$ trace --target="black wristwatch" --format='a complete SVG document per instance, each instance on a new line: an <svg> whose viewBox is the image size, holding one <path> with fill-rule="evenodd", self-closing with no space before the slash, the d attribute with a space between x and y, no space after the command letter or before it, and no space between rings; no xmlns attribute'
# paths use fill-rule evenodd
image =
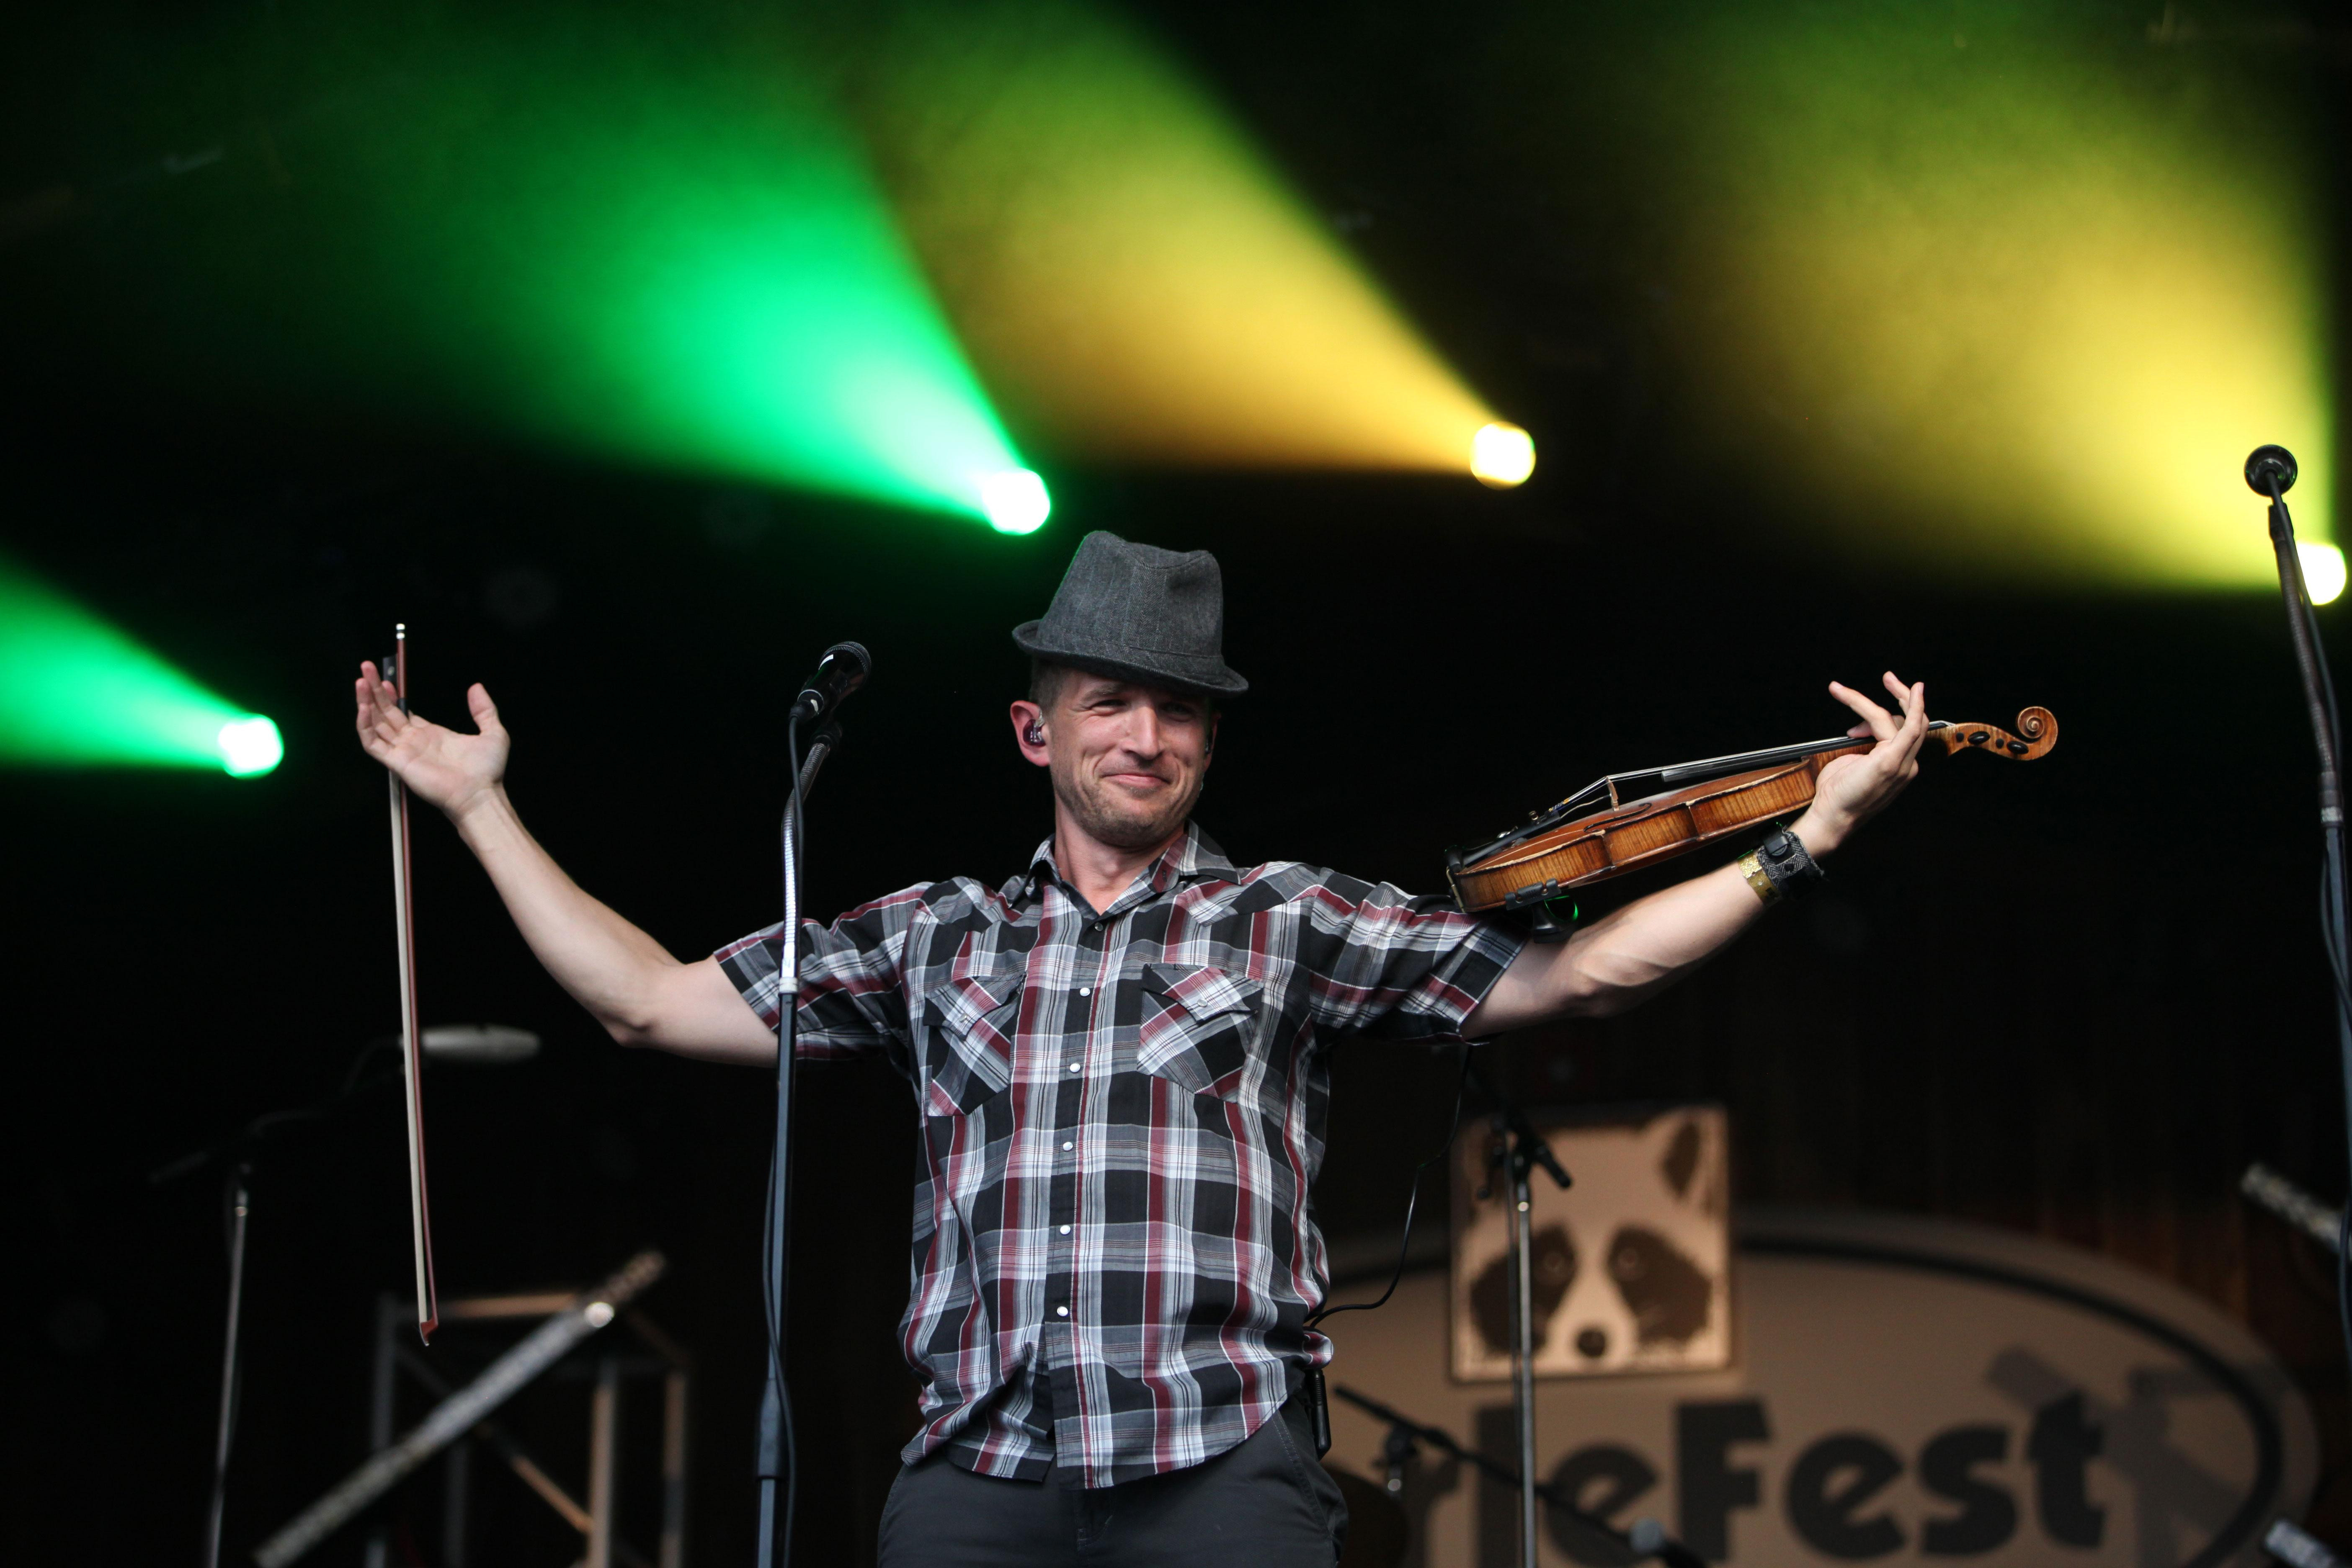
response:
<svg viewBox="0 0 2352 1568"><path fill-rule="evenodd" d="M1757 849L1739 862L1741 872L1767 904L1804 897L1826 875L1793 832L1777 827L1761 841Z"/></svg>

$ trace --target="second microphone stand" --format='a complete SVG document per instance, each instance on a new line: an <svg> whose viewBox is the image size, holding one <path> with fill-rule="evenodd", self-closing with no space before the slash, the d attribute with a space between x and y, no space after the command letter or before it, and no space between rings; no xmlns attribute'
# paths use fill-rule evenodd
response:
<svg viewBox="0 0 2352 1568"><path fill-rule="evenodd" d="M1514 1280L1512 1305L1514 1408L1518 1452L1521 1568L1536 1568L1538 1560L1539 1490L1536 1472L1532 1268L1531 1172L1539 1165L1563 1191L1573 1182L1539 1132L1501 1092L1482 1068L1473 1064L1472 1074L1493 1103L1494 1165L1507 1180Z"/></svg>
<svg viewBox="0 0 2352 1568"><path fill-rule="evenodd" d="M2324 850L2322 903L2323 940L2336 984L2337 1029L2347 1124L2352 1126L2352 889L2347 889L2345 806L2341 773L2342 740L2336 699L2314 608L2303 574L2301 553L2284 494L2299 476L2294 456L2281 446L2264 446L2250 455L2244 468L2248 485L2268 500L2269 533L2318 760L2317 795Z"/></svg>

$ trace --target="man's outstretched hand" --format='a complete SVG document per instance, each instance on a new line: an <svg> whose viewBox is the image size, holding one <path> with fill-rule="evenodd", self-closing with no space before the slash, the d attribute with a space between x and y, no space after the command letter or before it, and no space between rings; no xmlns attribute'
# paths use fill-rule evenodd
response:
<svg viewBox="0 0 2352 1568"><path fill-rule="evenodd" d="M467 703L479 733L466 735L400 710L395 689L364 660L355 686L357 734L365 752L396 773L412 793L457 818L497 791L509 757L509 739L484 687L477 682L467 689Z"/></svg>
<svg viewBox="0 0 2352 1568"><path fill-rule="evenodd" d="M1848 731L1855 739L1874 739L1877 742L1868 752L1835 758L1824 765L1817 780L1814 802L1795 826L1809 851L1818 855L1833 850L1855 826L1889 805L1918 773L1918 753L1927 730L1924 684L1904 685L1891 670L1883 676L1884 684L1895 700L1899 712L1892 714L1861 693L1833 681L1828 689L1863 720Z"/></svg>

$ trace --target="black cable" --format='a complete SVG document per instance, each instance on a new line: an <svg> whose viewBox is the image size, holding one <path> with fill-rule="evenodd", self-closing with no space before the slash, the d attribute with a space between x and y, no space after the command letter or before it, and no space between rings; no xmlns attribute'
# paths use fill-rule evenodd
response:
<svg viewBox="0 0 2352 1568"><path fill-rule="evenodd" d="M2320 921L2337 1005L2343 1014L2352 1017L2352 974L2347 974L2344 943L2347 924L2340 833L2328 834L2328 847L2324 859L2320 897Z"/></svg>
<svg viewBox="0 0 2352 1568"><path fill-rule="evenodd" d="M1414 1166L1397 1263L1386 1289L1375 1300L1336 1307L1328 1303L1307 1319L1305 1327L1313 1328L1327 1317L1349 1310L1370 1310L1385 1305L1398 1287L1410 1256L1410 1243L1417 1205L1418 1190L1426 1169L1447 1153L1458 1133L1460 1116L1474 1047L1466 1041L1462 1046L1462 1068L1457 1077L1456 1091L1445 1142L1430 1156Z"/></svg>
<svg viewBox="0 0 2352 1568"><path fill-rule="evenodd" d="M2347 1247L2352 1246L2352 1202L2347 1202L2339 1217L2337 1232L2336 1262L2337 1303L2339 1326L2348 1350L2352 1352L2352 1258L2347 1258Z"/></svg>

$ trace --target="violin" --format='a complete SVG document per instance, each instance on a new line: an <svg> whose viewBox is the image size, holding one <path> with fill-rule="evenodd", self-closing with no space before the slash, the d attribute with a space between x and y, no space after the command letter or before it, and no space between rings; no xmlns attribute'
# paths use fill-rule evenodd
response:
<svg viewBox="0 0 2352 1568"><path fill-rule="evenodd" d="M1559 931L1542 906L1578 887L1622 876L1801 810L1813 799L1820 772L1833 758L1867 752L1878 742L1843 735L1825 740L1605 776L1544 811L1533 813L1528 824L1475 847L1448 850L1447 873L1458 904L1465 912L1533 910L1540 935ZM2058 725L2050 710L2035 705L2019 713L2014 732L1984 723L1931 722L1922 747L1922 756L1974 751L2019 762L2038 760L2056 744Z"/></svg>

